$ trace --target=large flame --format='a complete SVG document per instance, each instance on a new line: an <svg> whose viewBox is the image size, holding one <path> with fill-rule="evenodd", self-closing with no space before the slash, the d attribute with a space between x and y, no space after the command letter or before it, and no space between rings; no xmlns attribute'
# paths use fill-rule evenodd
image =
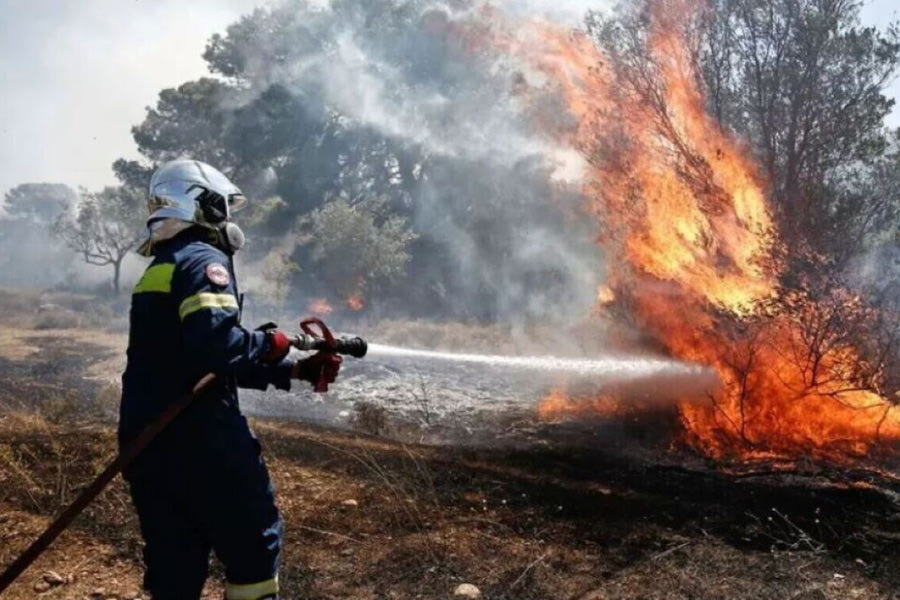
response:
<svg viewBox="0 0 900 600"><path fill-rule="evenodd" d="M810 377L809 341L790 318L775 317L750 325L755 307L776 295L779 269L773 250L778 239L766 195L766 185L747 149L720 128L707 113L684 31L694 5L686 0L655 2L645 46L645 81L632 85L615 73L610 60L583 34L536 21L517 28L515 35L492 33L498 47L523 59L547 78L540 92L550 89L563 99L572 121L560 126L560 120L545 116L546 104L535 102L535 119L557 139L582 153L590 167L584 188L603 231L602 242L612 262L611 277L597 294L600 304L623 303L645 331L674 356L714 366L725 385L704 404L686 400L680 407L685 442L710 455L739 457L810 455L834 459L897 447L900 436L900 413L883 397L853 385L853 370L862 361L856 349L845 344L830 348L817 358L815 369L828 377ZM587 410L612 412L607 398L578 407L557 391L540 408L544 417ZM518 90L525 95L536 90Z"/></svg>

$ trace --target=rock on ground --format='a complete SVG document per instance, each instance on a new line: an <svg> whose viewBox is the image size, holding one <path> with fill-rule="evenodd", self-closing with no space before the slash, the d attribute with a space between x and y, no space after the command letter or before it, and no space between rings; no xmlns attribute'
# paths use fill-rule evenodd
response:
<svg viewBox="0 0 900 600"><path fill-rule="evenodd" d="M467 583L465 583L458 585L454 592L454 596L457 597L477 599L482 597L480 590L474 585Z"/></svg>

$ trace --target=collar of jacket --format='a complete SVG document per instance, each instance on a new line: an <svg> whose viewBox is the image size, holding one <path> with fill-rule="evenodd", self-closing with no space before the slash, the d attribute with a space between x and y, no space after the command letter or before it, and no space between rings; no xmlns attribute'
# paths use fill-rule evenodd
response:
<svg viewBox="0 0 900 600"><path fill-rule="evenodd" d="M169 250L173 248L181 247L195 241L199 241L207 243L228 254L221 244L218 232L202 226L194 226L181 232L169 239L154 243L152 255L156 255L161 252Z"/></svg>

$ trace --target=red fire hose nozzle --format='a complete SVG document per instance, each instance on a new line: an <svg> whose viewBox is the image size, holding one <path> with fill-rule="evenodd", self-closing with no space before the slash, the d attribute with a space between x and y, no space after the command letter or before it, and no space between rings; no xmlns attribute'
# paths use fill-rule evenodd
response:
<svg viewBox="0 0 900 600"><path fill-rule="evenodd" d="M359 359L366 355L368 347L366 341L360 337L345 337L335 338L329 328L318 318L310 317L301 320L300 327L303 333L297 335L291 341L291 345L300 350L325 352L338 355L348 355ZM315 384L315 392L324 392L328 390L328 385L324 378L324 374L320 374L319 380ZM318 331L312 328L317 327Z"/></svg>

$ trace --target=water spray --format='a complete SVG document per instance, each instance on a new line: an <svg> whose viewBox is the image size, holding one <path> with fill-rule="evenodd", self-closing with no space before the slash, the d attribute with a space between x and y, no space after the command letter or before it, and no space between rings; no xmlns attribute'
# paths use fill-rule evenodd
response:
<svg viewBox="0 0 900 600"><path fill-rule="evenodd" d="M644 378L662 375L677 376L707 375L709 371L705 366L666 359L630 356L614 356L598 358L570 358L550 356L521 356L462 353L416 349L390 345L368 344L368 354L400 358L473 364L519 370L558 373L569 373L581 376L589 376L593 375L617 378Z"/></svg>

